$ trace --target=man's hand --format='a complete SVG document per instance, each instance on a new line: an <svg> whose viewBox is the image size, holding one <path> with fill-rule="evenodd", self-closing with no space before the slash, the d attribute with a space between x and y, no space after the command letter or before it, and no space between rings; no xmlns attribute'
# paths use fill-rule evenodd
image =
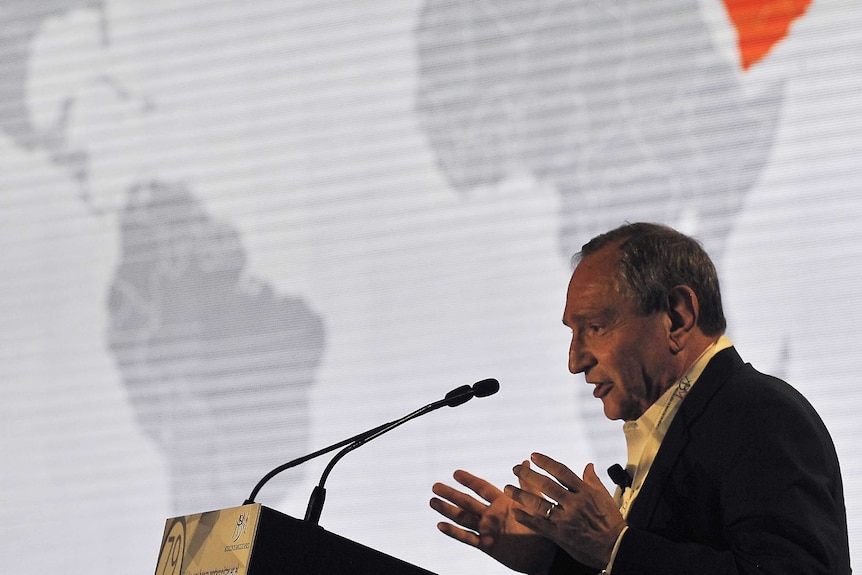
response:
<svg viewBox="0 0 862 575"><path fill-rule="evenodd" d="M454 472L455 480L481 497L484 502L442 483L436 483L432 489L435 494L444 499L432 498L430 502L431 507L458 525L442 522L437 525L440 532L481 550L508 567L519 572L542 575L548 571L557 549L553 542L536 534L533 530L516 520L513 514L517 504L492 484L465 471ZM527 492L531 487L522 484L523 492ZM522 466L529 469L529 462L523 462Z"/></svg>
<svg viewBox="0 0 862 575"><path fill-rule="evenodd" d="M530 469L529 465L516 465L513 471L519 479L520 489L510 485L505 487L505 493L518 504L512 510L512 514L517 521L534 532L552 540L576 560L588 566L602 569L606 567L617 539L626 524L613 498L600 481L592 464L587 465L582 479L564 465L546 456L536 453L531 456L533 463L550 474L554 479Z"/></svg>

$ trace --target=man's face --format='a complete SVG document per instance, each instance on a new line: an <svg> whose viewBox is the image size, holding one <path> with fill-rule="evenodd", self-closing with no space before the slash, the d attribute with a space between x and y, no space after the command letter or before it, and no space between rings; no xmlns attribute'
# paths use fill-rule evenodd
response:
<svg viewBox="0 0 862 575"><path fill-rule="evenodd" d="M574 271L569 285L563 323L572 329L572 338L569 352L569 370L574 374L583 372L587 382L595 385L594 396L602 400L606 417L610 419L635 420L647 410L678 377L677 363L669 347L670 319L667 313L660 312L644 315L639 312L636 302L620 288L615 274L621 253L615 243L603 248L582 260Z"/></svg>

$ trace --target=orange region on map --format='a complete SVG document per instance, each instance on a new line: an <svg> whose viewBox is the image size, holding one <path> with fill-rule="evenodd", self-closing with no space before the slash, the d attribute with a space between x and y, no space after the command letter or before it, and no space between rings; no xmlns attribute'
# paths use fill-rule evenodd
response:
<svg viewBox="0 0 862 575"><path fill-rule="evenodd" d="M811 0L724 0L732 22L737 31L742 66L745 70L762 59L776 44L786 36L793 21L802 15L811 4Z"/></svg>

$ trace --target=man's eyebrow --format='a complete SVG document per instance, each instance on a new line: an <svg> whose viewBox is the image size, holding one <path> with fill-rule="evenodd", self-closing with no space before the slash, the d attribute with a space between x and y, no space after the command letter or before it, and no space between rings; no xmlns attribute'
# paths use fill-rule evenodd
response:
<svg viewBox="0 0 862 575"><path fill-rule="evenodd" d="M562 321L567 327L574 323L584 323L594 321L606 321L614 315L614 310L610 308L599 309L591 310L586 313L571 314L563 317Z"/></svg>
<svg viewBox="0 0 862 575"><path fill-rule="evenodd" d="M576 323L588 321L591 316L597 314L586 315L588 314L571 314L568 316L563 316L562 321L563 325L569 327L571 323Z"/></svg>

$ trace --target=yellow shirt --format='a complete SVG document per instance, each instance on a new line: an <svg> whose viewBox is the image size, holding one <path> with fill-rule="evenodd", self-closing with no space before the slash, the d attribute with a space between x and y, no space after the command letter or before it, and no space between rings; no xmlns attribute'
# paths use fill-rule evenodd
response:
<svg viewBox="0 0 862 575"><path fill-rule="evenodd" d="M723 335L718 340L706 349L680 379L663 394L641 417L634 421L626 422L623 427L627 446L627 458L626 471L632 479L632 485L624 490L618 487L615 496L623 517L626 517L648 474L667 431L685 398L700 376L711 359L719 352L734 345L729 338ZM610 573L612 566L626 528L620 534L614 547L608 567L602 573Z"/></svg>

